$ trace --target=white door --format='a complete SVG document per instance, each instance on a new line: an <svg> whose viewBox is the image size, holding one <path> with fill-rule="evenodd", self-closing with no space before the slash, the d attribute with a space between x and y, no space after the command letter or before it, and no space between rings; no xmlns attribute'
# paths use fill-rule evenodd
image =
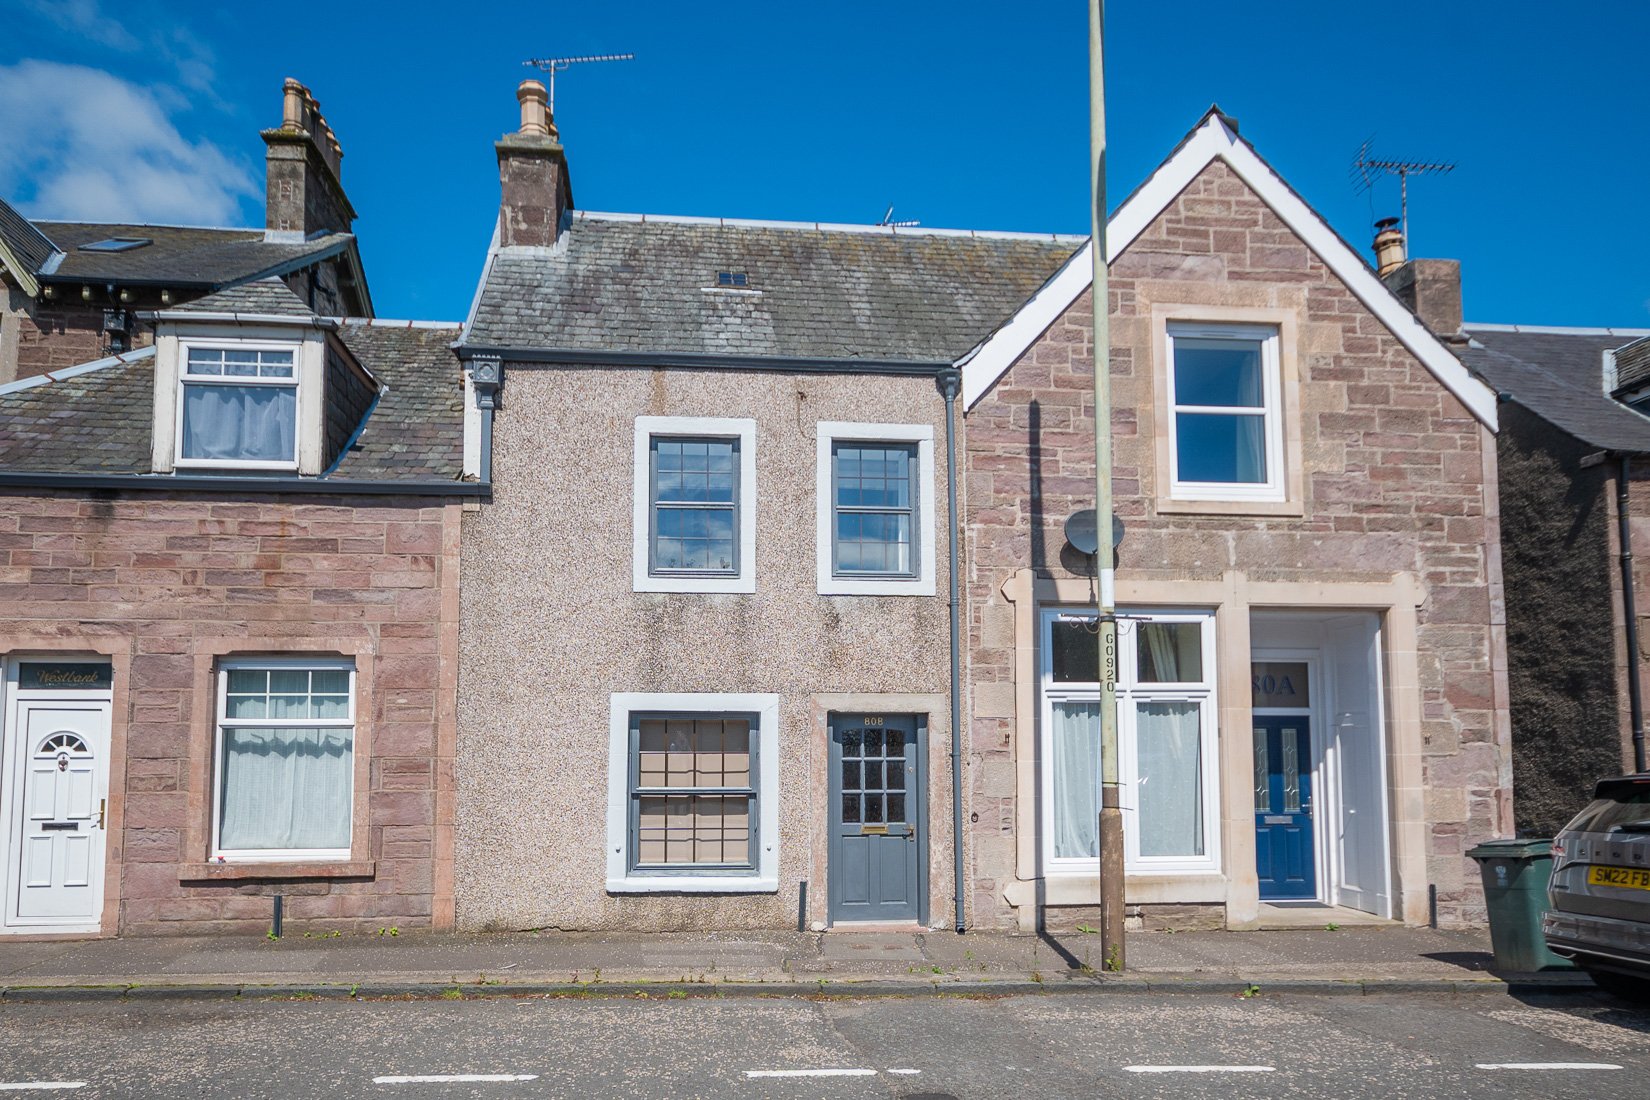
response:
<svg viewBox="0 0 1650 1100"><path fill-rule="evenodd" d="M6 925L15 929L97 930L101 917L108 763L109 704L98 700L40 700L18 699L5 759L10 797Z"/></svg>
<svg viewBox="0 0 1650 1100"><path fill-rule="evenodd" d="M1325 625L1325 651L1333 682L1329 737L1336 760L1338 807L1334 828L1338 859L1333 901L1341 905L1382 916L1391 917L1390 863L1388 857L1387 781L1381 699L1378 619L1372 614L1336 618Z"/></svg>

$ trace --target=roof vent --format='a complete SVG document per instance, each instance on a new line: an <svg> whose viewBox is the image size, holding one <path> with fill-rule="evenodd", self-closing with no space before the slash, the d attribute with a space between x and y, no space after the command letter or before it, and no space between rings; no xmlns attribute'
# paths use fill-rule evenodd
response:
<svg viewBox="0 0 1650 1100"><path fill-rule="evenodd" d="M149 245L153 243L152 239L136 237L114 237L79 245L78 250L85 251L111 253L117 253L135 250Z"/></svg>
<svg viewBox="0 0 1650 1100"><path fill-rule="evenodd" d="M716 285L720 288L747 288L749 284L748 272L718 271L716 278Z"/></svg>

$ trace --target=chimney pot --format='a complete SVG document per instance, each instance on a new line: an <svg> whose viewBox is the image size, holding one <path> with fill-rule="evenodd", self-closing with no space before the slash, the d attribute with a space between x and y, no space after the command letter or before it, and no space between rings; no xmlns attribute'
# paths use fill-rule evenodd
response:
<svg viewBox="0 0 1650 1100"><path fill-rule="evenodd" d="M1389 217L1378 220L1374 225L1377 231L1373 244L1376 261L1377 273L1383 278L1400 268L1405 263L1405 242L1402 232L1398 229L1399 219Z"/></svg>
<svg viewBox="0 0 1650 1100"><path fill-rule="evenodd" d="M522 81L517 90L517 96L521 111L520 133L551 137L557 137L548 106L548 96L545 86L537 80L530 79Z"/></svg>
<svg viewBox="0 0 1650 1100"><path fill-rule="evenodd" d="M284 83L282 131L295 132L304 129L304 106L309 94L303 84L290 76Z"/></svg>

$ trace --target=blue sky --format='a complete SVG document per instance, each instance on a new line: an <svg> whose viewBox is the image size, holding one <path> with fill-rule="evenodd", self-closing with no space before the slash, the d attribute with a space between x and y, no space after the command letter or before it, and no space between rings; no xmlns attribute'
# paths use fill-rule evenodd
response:
<svg viewBox="0 0 1650 1100"><path fill-rule="evenodd" d="M304 8L285 26L265 19L276 6L99 0L0 0L0 192L32 215L261 225L263 146L256 131L279 122L281 79L294 75L312 87L345 150L344 175L380 316L458 319L466 312L497 209L497 175L491 142L516 124L515 88L526 56L634 51L634 62L579 67L559 80L557 112L578 204L584 209L874 223L887 207L926 226L1087 232L1086 6L1079 0L779 4L733 0L716 3L338 3ZM1366 250L1373 218L1398 210L1395 181L1361 196L1348 184L1348 165L1366 137L1383 156L1457 161L1455 173L1411 185L1412 254L1462 259L1468 320L1541 324L1650 326L1644 86L1607 45L1650 37L1650 4L1605 0L1559 8L1522 1L1433 0L1429 5L1112 0L1108 13L1108 115L1113 203L1128 194L1214 101L1240 120L1244 134L1351 244Z"/></svg>

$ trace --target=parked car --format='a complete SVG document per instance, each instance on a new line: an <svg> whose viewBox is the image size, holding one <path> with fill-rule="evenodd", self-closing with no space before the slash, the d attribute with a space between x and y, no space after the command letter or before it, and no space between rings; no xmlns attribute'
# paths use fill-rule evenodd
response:
<svg viewBox="0 0 1650 1100"><path fill-rule="evenodd" d="M1553 869L1543 930L1549 949L1585 969L1602 989L1633 999L1650 1000L1650 772L1599 780L1591 803L1560 832L1552 847Z"/></svg>

